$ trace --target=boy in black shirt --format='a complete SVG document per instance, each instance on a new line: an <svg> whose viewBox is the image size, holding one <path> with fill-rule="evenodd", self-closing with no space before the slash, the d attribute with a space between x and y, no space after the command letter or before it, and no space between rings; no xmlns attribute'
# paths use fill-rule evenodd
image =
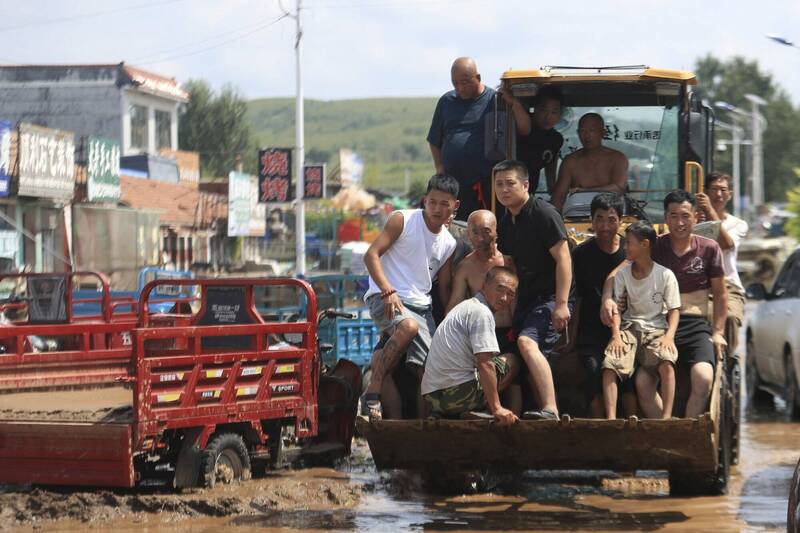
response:
<svg viewBox="0 0 800 533"><path fill-rule="evenodd" d="M560 215L551 204L530 195L527 168L518 161L507 160L497 164L493 170L493 178L498 199L507 211L498 225L498 248L503 253L512 256L517 269L519 284L514 330L518 333L517 346L532 375L534 388L541 405L541 410L523 414L524 418L554 419L558 417L552 374L548 360L570 318L571 312L572 265L565 228Z"/></svg>
<svg viewBox="0 0 800 533"><path fill-rule="evenodd" d="M518 159L527 165L531 183L529 189L532 194L538 189L540 178L540 170L545 170L547 192L552 193L556 180L559 155L563 142L563 136L553 128L560 121L562 113L562 96L559 90L554 87L546 86L537 93L534 103L534 111L531 130L528 135L517 135L517 147Z"/></svg>
<svg viewBox="0 0 800 533"><path fill-rule="evenodd" d="M575 248L572 253L576 293L578 300L577 319L572 326L574 331L580 331L580 335L575 335L575 345L578 355L585 365L587 376L587 401L590 405L591 415L595 418L605 417L602 400L601 375L605 348L610 339L610 329L600 321L600 310L604 283L609 274L625 259L625 239L618 234L623 213L624 205L620 196L612 193L598 194L592 201L590 208L593 229L595 236L587 240ZM637 408L635 391L632 378L623 382L621 388L625 414L635 414Z"/></svg>

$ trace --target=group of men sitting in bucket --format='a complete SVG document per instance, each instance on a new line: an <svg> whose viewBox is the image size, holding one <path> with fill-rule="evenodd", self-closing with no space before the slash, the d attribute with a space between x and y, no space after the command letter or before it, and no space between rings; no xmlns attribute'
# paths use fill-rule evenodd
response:
<svg viewBox="0 0 800 533"><path fill-rule="evenodd" d="M598 114L582 116L578 132L584 148L565 158L553 183L561 135L553 129L561 115L561 101L556 93L541 92L532 119L512 95L502 94L514 114L520 140L517 151L528 163L506 159L490 169L492 184L463 178L471 167L458 166L472 152L467 116L476 130L482 126L486 92L471 58L459 58L450 70L455 90L444 95L437 106L428 138L438 174L430 178L422 208L394 212L363 258L369 274L369 287L364 297L382 337L371 358L372 378L362 398L362 413L372 418L402 418L402 397L392 374L403 361L418 383L417 415L454 418L486 411L501 425L511 425L519 419L559 419L551 362L561 354L576 351L586 369L586 399L593 417L615 419L620 391L625 416L641 414L648 418L672 418L677 365L686 366L690 381L685 417L696 417L705 411L713 382L715 362L726 351L726 320L739 327L743 318L744 294L736 269L736 250L747 229L746 223L724 211L731 196L731 179L725 174L709 174L704 194L675 189L663 201L667 233L659 236L649 222L635 221L620 235L628 160L619 152L602 146L603 120ZM599 192L591 202L592 237L571 250L560 210L568 193L577 189ZM447 228L456 212L467 219L467 236L473 250L454 269L453 258L457 243ZM544 169L552 195L550 203L533 195L529 166L536 181ZM717 241L692 233L697 220L721 221ZM446 314L438 325L434 325L430 294L436 280ZM491 185L503 210L499 221L484 207ZM467 154L454 163L451 152ZM476 159L470 165L486 164Z"/></svg>

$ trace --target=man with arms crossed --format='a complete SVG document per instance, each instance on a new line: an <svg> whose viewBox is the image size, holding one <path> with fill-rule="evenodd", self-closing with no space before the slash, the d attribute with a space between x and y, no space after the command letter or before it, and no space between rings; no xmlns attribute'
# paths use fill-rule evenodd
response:
<svg viewBox="0 0 800 533"><path fill-rule="evenodd" d="M552 198L552 203L561 211L568 193L573 192L607 191L622 194L626 191L628 160L623 153L602 145L605 129L603 118L598 113L587 113L580 118L578 132L583 148L564 158L559 171L559 175Z"/></svg>
<svg viewBox="0 0 800 533"><path fill-rule="evenodd" d="M467 412L487 408L500 426L510 425L518 421L515 414L501 405L499 393L511 383L519 369L519 362L513 354L501 354L495 335L494 314L511 305L514 299L518 281L513 271L507 267L497 266L491 268L487 274L482 290L473 297L456 305L440 324L433 337L421 384L421 391L433 416L458 416Z"/></svg>
<svg viewBox="0 0 800 533"><path fill-rule="evenodd" d="M401 398L391 375L405 352L407 366L420 380L434 329L430 292L433 280L438 275L441 301L448 301L451 283L452 254L457 243L445 226L458 206L458 184L452 176L435 175L430 179L424 201L424 209L401 210L392 214L382 231L366 252L364 262L369 274L369 287L364 297L373 320L381 333L390 335L383 347L374 351L371 364L372 378L363 398L363 405L371 418L378 419L385 413L387 418L401 418ZM419 398L420 416L424 411L424 405Z"/></svg>
<svg viewBox="0 0 800 533"><path fill-rule="evenodd" d="M722 358L726 345L724 335L727 313L727 295L720 247L714 240L691 234L696 218L696 200L694 195L684 190L674 190L664 198L665 219L670 233L658 237L653 253L653 260L674 272L678 282L681 303L679 320L674 342L678 350L678 365L689 366L690 391L685 414L687 418L697 417L705 411L712 385L716 360ZM661 410L658 397L655 393L655 383L649 383L653 390L647 390L637 381L637 390L640 402L647 398L656 398L654 405L641 405L645 413ZM609 290L604 292L603 322L610 325L618 308L611 298ZM709 295L713 295L713 316L711 324L708 319Z"/></svg>
<svg viewBox="0 0 800 533"><path fill-rule="evenodd" d="M544 419L558 419L558 412L551 368L548 359L571 317L572 262L567 241L567 233L560 215L552 205L529 194L529 179L526 167L518 161L506 160L494 166L493 177L498 200L507 210L499 226L499 250L513 257L520 283L519 293L514 320L518 335L517 344L521 356L532 376L534 392L538 399L540 410L523 414L525 418Z"/></svg>

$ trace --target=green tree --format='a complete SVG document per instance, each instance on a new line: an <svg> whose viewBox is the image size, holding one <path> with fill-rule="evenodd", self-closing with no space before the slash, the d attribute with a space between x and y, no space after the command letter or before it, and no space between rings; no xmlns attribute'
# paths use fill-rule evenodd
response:
<svg viewBox="0 0 800 533"><path fill-rule="evenodd" d="M254 171L255 146L246 117L247 109L247 102L235 87L226 84L217 94L204 80L190 80L183 85L189 94L189 101L182 107L179 118L179 145L181 149L200 152L201 174L205 176L225 176L234 168L236 155L241 153L247 171Z"/></svg>
<svg viewBox="0 0 800 533"><path fill-rule="evenodd" d="M787 234L797 239L800 239L800 186L787 192L787 210L794 214L794 216L786 222L786 230Z"/></svg>
<svg viewBox="0 0 800 533"><path fill-rule="evenodd" d="M712 104L718 101L727 102L745 111L749 111L750 105L745 96L749 93L756 94L768 102L761 110L768 123L763 139L764 157L765 194L768 201L784 201L787 191L799 183L793 168L800 166L800 113L792 104L787 94L774 80L771 75L761 70L757 61L737 56L723 61L709 54L697 61L696 70L698 85L696 89L700 96ZM730 152L716 157L717 167L722 171L732 170ZM750 170L745 161L750 159L744 155L750 150L744 149L742 160L743 164L742 177L750 176ZM732 118L718 111L718 117L727 122L731 122ZM750 137L749 121L745 121L745 137Z"/></svg>

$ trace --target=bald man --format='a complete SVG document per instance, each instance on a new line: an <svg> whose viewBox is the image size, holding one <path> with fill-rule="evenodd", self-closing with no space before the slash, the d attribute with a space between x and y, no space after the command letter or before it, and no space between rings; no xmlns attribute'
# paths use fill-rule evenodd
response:
<svg viewBox="0 0 800 533"><path fill-rule="evenodd" d="M472 58L461 57L455 60L451 68L451 79L454 90L447 92L438 101L427 138L431 151L436 173L455 176L459 183L459 196L460 206L456 215L457 220L466 220L470 213L478 209L491 208L491 172L494 162L485 159L484 142L486 117L493 109L497 92L483 84L475 62ZM527 110L510 92L501 90L499 93L506 105L513 113L517 131L520 135L528 135L531 129L531 121Z"/></svg>
<svg viewBox="0 0 800 533"><path fill-rule="evenodd" d="M461 302L472 297L481 290L489 270L496 266L508 267L514 270L514 264L511 257L503 254L497 249L497 221L494 214L487 210L477 210L470 214L467 221L467 237L473 249L458 265L454 275L450 299L446 307L446 313ZM511 318L512 309L506 309L503 316L496 316L496 323L498 328L511 327Z"/></svg>
<svg viewBox="0 0 800 533"><path fill-rule="evenodd" d="M587 113L581 117L578 126L578 134L583 147L565 158L560 167L558 179L551 200L554 206L560 210L563 206L568 193L602 191L623 194L626 188L628 163L627 157L621 152L601 145L605 134L605 126L603 118L598 113Z"/></svg>

